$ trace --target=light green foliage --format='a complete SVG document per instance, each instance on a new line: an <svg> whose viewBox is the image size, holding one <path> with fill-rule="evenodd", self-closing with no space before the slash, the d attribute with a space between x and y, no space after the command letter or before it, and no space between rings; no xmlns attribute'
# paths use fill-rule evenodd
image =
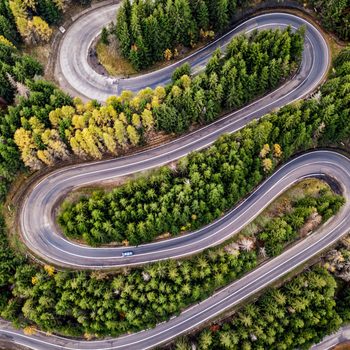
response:
<svg viewBox="0 0 350 350"><path fill-rule="evenodd" d="M342 321L337 312L335 298L337 285L335 279L324 269L316 267L311 270L300 275L288 282L281 288L268 291L254 303L247 306L234 315L232 319L219 326L219 331L212 331L207 329L198 334L195 343L199 344L199 349L230 349L234 350L243 349L269 349L273 350L288 349L308 349L312 344L320 341L326 334L330 334L338 329ZM182 342L186 344L185 338Z"/></svg>

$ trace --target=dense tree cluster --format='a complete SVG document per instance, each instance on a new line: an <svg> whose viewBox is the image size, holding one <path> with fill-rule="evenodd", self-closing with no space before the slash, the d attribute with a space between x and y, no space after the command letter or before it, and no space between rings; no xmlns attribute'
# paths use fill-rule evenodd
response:
<svg viewBox="0 0 350 350"><path fill-rule="evenodd" d="M320 143L325 144L339 141L350 135L349 110L349 79L350 73L349 50L344 50L337 60L334 76L323 87L320 93L312 99L282 108L279 112L267 115L258 122L252 122L239 132L221 137L214 145L207 150L189 155L173 167L164 167L150 177L132 181L108 193L96 192L89 198L83 198L75 204L68 204L61 215L59 221L66 235L77 238L83 238L92 245L127 239L130 243L135 244L151 240L156 236L165 232L176 234L183 230L194 229L210 222L221 215L223 211L230 208L256 185L260 182L264 175L272 171L280 159L287 159L298 150L307 149Z"/></svg>
<svg viewBox="0 0 350 350"><path fill-rule="evenodd" d="M229 0L199 0L195 1L185 0L138 0L136 1L124 0L123 4L117 15L117 23L116 34L120 44L121 53L132 62L133 66L137 69L144 68L157 61L164 59L169 59L177 54L177 46L182 45L186 47L193 47L201 40L214 37L214 32L219 32L226 29L238 5L242 5L245 1Z"/></svg>
<svg viewBox="0 0 350 350"><path fill-rule="evenodd" d="M117 335L130 331L136 331L151 327L177 313L190 304L208 297L216 289L228 284L256 266L258 262L258 257L266 258L263 246L279 244L281 248L298 237L297 231L307 220L313 210L320 213L329 210L329 215L335 213L342 202L342 197L333 194L329 189L325 189L310 196L304 195L288 206L288 210L282 210L277 217L261 227L256 234L242 233L224 246L210 249L198 255L182 261L168 260L129 270L114 276L109 276L102 273L89 274L85 272L76 273L56 272L50 265L42 269L32 266L18 263L6 249L0 257L0 282L8 280L14 284L11 292L7 290L6 297L10 299L8 303L0 304L1 316L17 322L31 322L48 331L56 331L71 335L87 334L92 335ZM278 225L276 220L280 220L286 225ZM14 272L13 268L15 263L19 264ZM2 258L10 260L1 263ZM292 222L293 227L286 228Z"/></svg>
<svg viewBox="0 0 350 350"><path fill-rule="evenodd" d="M336 33L341 39L346 40L350 40L350 0L308 0L311 4L319 13L323 24L325 28Z"/></svg>
<svg viewBox="0 0 350 350"><path fill-rule="evenodd" d="M0 3L0 36L2 36L8 40L13 43L17 43L20 39L15 23L14 17L9 5L9 2L6 0L1 0Z"/></svg>
<svg viewBox="0 0 350 350"><path fill-rule="evenodd" d="M189 65L182 66L174 72L173 83L166 87L158 87L154 90L147 88L135 94L125 90L119 97L109 97L104 107L92 101L84 105L77 98L74 105L60 107L48 115L46 120L40 120L35 115L25 116L21 119L22 127L15 133L15 142L19 147L25 164L32 169L38 169L44 165L52 165L56 160L65 159L71 152L80 157L100 159L106 153L115 155L129 147L144 143L154 134L155 129L168 132L184 132L192 123L206 123L212 121L226 108L238 108L256 96L273 88L295 68L301 54L303 45L303 29L294 34L289 29L283 30L254 32L250 37L240 36L232 40L224 56L218 50L214 55L205 72L193 78L189 76Z"/></svg>
<svg viewBox="0 0 350 350"><path fill-rule="evenodd" d="M221 326L214 326L199 333L193 342L197 344L199 350L223 349L239 350L258 349L307 349L313 344L318 342L326 335L335 331L340 327L342 320L337 312L335 299L337 284L333 276L324 269L319 267L314 267L311 271L307 271L288 282L282 288L270 290L261 296L258 301L245 307L233 316L231 321L225 323ZM177 350L191 350L191 343L185 339L180 339L174 347Z"/></svg>
<svg viewBox="0 0 350 350"><path fill-rule="evenodd" d="M7 42L0 37L0 97L1 97L10 104L13 100L15 93L19 93L26 94L24 84L27 79L32 79L36 75L41 75L43 72L42 66L30 56L26 55L21 55L19 52L9 41Z"/></svg>
<svg viewBox="0 0 350 350"><path fill-rule="evenodd" d="M11 297L11 293L9 287L14 281L14 276L17 267L21 264L25 262L24 259L17 257L9 247L7 237L5 230L5 224L4 220L2 216L0 216L0 310L3 310L6 306L8 302Z"/></svg>
<svg viewBox="0 0 350 350"><path fill-rule="evenodd" d="M65 6L65 0L30 0L26 1L16 0L0 0L0 34L14 43L18 42L22 39L29 44L36 44L43 41L47 41L51 38L52 30L49 25L57 23L61 16Z"/></svg>
<svg viewBox="0 0 350 350"><path fill-rule="evenodd" d="M350 320L350 236L348 235L341 240L336 247L327 253L323 259L324 265L328 270L338 278L337 309L339 314L343 320L344 324L348 324Z"/></svg>
<svg viewBox="0 0 350 350"><path fill-rule="evenodd" d="M6 247L6 240L2 239L0 260L1 316L21 324L36 323L45 330L53 330L72 335L118 334L151 326L177 312L186 305L209 295L216 288L221 286L257 265L258 244L250 237L240 237L238 241L231 243L224 248L212 249L183 262L168 261L150 265L141 269L129 270L117 276L108 276L101 273L81 273L58 272L48 265L43 269L22 263ZM175 207L185 208L194 195L200 196L207 191L210 205L219 199L228 205L251 188L264 174L270 172L279 159L286 159L299 150L309 148L321 142L327 143L341 140L349 136L349 79L350 73L349 50L345 50L336 61L335 73L315 98L286 107L251 124L235 134L222 137L212 148L189 156L170 169L165 167L149 178L140 180L142 186L154 185L162 198L162 186L175 193ZM333 313L332 298L333 280L326 280L319 298L316 287L310 286L303 281L297 300L290 299L284 323L275 314L273 318L260 317L270 323L268 329L263 333L276 340L271 346L281 339L287 346L290 341L283 335L296 336L306 344L339 325L339 318ZM54 110L59 125L61 121L62 106L76 106L71 99L49 84L40 81L28 84L32 92L28 99L22 98L16 107L11 107L8 113L1 118L1 133L8 141L22 124L22 116L29 121L33 115L48 128L51 122L47 116ZM297 228L310 212L309 206L315 207L326 219L340 204L340 200L334 200L327 195L327 200L311 199L296 203L295 211L282 218L285 224L278 220L258 233L266 248L270 245L285 243L294 238L287 225ZM142 199L137 190L125 200L134 205L134 200L151 201L136 209L151 210L158 199L150 191L141 192ZM96 194L103 200L135 186L136 181L105 195ZM256 341L241 333L237 343ZM315 307L313 320L322 319L317 325L306 321ZM280 241L275 242L275 233L282 228ZM203 218L191 217L192 227ZM319 318L318 305L327 311ZM230 182L233 188L219 186ZM260 336L259 341L267 343L266 337ZM232 327L242 327L238 320ZM233 191L226 196L222 190ZM197 185L197 194L192 189L193 185ZM307 288L312 288L313 293L307 293ZM202 211L201 201L197 204ZM319 303L313 303L314 296ZM127 210L122 210L121 218ZM231 327L223 331L231 331ZM268 305L273 304L269 299ZM163 182L159 182L163 175Z"/></svg>
<svg viewBox="0 0 350 350"><path fill-rule="evenodd" d="M23 167L17 145L15 143L13 138L16 130L21 126L22 119L30 118L35 115L39 121L47 122L47 115L53 110L62 106L72 104L71 98L55 87L50 83L40 80L34 81L26 80L29 96L19 97L18 103L14 106L10 106L6 112L0 112L0 177L0 199L5 195L9 182L13 180L18 170ZM20 74L21 70L25 72L27 66L25 65L26 61L24 59L23 66L17 63L11 68ZM28 155L22 154L24 161ZM29 72L30 70L31 65L28 65Z"/></svg>
<svg viewBox="0 0 350 350"><path fill-rule="evenodd" d="M24 1L18 0L0 0L0 36L4 37L14 44L16 44L22 41L31 45L49 41L53 31L51 27L52 25L56 25L61 19L63 14L67 7L68 0L28 0ZM89 0L72 0L84 5L90 2Z"/></svg>
<svg viewBox="0 0 350 350"><path fill-rule="evenodd" d="M293 205L293 209L289 214L282 218L280 217L275 218L270 222L264 228L258 235L259 241L263 242L263 245L268 256L276 256L281 253L286 242L288 242L296 238L298 232L309 218L317 217L317 215L321 215L323 221L327 220L337 212L343 203L343 198L339 196L333 195L331 193L327 194L322 190L319 197L307 197L299 200Z"/></svg>

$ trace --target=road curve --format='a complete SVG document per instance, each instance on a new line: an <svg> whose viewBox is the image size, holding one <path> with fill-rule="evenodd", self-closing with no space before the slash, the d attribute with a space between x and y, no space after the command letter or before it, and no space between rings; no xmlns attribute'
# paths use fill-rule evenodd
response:
<svg viewBox="0 0 350 350"><path fill-rule="evenodd" d="M92 43L106 24L116 19L116 13L121 3L96 8L78 19L69 27L60 42L55 69L55 76L60 85L67 91L76 96L80 96L84 99L96 99L103 102L111 95L115 95L124 90L138 91L146 87L154 87L168 83L175 68L186 62L191 64L193 73L204 68L215 49L220 48L224 49L235 35L248 32L255 29L262 29L290 26L296 28L307 22L298 17L288 14L276 13L261 15L250 19L235 28L225 35L187 57L167 67L147 74L119 80L97 73L88 63L89 50Z"/></svg>
<svg viewBox="0 0 350 350"><path fill-rule="evenodd" d="M346 326L341 327L338 331L330 335L325 337L321 342L312 346L311 350L326 350L333 349L334 347L343 343L349 344L350 340L350 326L346 324Z"/></svg>
<svg viewBox="0 0 350 350"><path fill-rule="evenodd" d="M43 333L28 337L18 330L14 330L6 321L0 321L0 336L10 341L35 349L88 349L101 350L124 349L133 350L150 349L190 330L237 304L284 275L333 243L346 233L350 223L350 218L347 214L350 208L350 160L338 153L327 151L314 151L298 157L287 163L267 180L244 202L215 223L189 235L135 248L135 257L120 259L122 248L91 248L74 244L66 240L56 232L53 217L54 203L73 188L156 167L179 158L190 152L208 146L223 132L233 132L241 128L249 121L260 117L273 109L284 105L305 96L318 85L326 73L329 61L328 48L320 33L311 25L307 23L307 37L301 68L296 76L277 90L244 108L208 126L165 145L132 156L106 161L67 167L52 173L38 182L25 199L20 214L20 225L24 240L28 248L44 259L61 266L69 266L77 268L108 268L116 266L137 264L172 257L187 255L215 244L228 238L254 217L286 188L303 178L318 175L326 175L335 178L341 185L347 202L338 215L332 219L317 232L294 246L282 254L200 303L186 310L176 317L149 330L117 338L98 341L78 341L55 336L46 337ZM288 14L275 13L256 17L250 21L246 29L291 25L297 27L306 21ZM147 79L142 84L151 85Z"/></svg>
<svg viewBox="0 0 350 350"><path fill-rule="evenodd" d="M20 331L14 329L6 322L0 323L0 336L10 341L40 350L62 349L127 350L140 350L150 349L158 345L165 343L175 337L197 328L201 324L231 308L272 283L308 260L312 257L336 242L341 237L347 233L350 222L350 217L348 213L350 209L350 159L333 151L314 151L298 157L289 162L275 174L279 177L274 180L276 185L272 191L282 190L298 179L323 174L334 177L342 188L346 203L339 213L322 226L317 232L296 244L279 256L262 265L236 282L217 292L212 296L200 303L195 305L184 311L178 316L158 325L154 328L114 339L108 339L100 341L77 341L54 336L47 337L40 333L34 336L28 337ZM269 195L265 193L264 198Z"/></svg>
<svg viewBox="0 0 350 350"><path fill-rule="evenodd" d="M124 248L92 248L70 242L57 232L54 216L55 203L74 188L149 169L171 162L191 152L207 146L216 140L221 134L233 132L243 127L251 120L259 118L273 109L287 104L306 95L316 87L323 78L328 68L329 56L327 45L318 30L305 20L290 14L282 13L272 13L258 16L242 24L239 30L251 30L255 28L278 27L290 25L296 28L304 24L307 26L305 48L300 69L294 78L273 92L238 111L194 132L159 147L127 157L66 167L50 174L38 182L25 199L20 212L20 225L23 238L29 249L41 258L53 264L61 266L92 269L141 264L152 261L189 255L225 240L251 219L259 213L255 208L260 208L279 193L283 187L278 187L276 191L268 190L271 184L278 180L282 171L274 175L264 184L244 203L215 223L193 233L176 238L132 248L136 254L128 259L120 257ZM169 73L167 69L156 72L166 78ZM140 78L140 85L150 81L146 78Z"/></svg>

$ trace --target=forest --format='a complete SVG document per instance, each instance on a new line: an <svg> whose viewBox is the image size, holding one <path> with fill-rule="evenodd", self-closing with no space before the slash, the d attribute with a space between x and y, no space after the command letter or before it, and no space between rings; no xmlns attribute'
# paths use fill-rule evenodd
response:
<svg viewBox="0 0 350 350"><path fill-rule="evenodd" d="M335 33L343 40L350 40L350 0L308 0L311 4L317 11L322 21L323 26L330 31Z"/></svg>
<svg viewBox="0 0 350 350"><path fill-rule="evenodd" d="M226 0L201 0L197 1L183 0L130 1L124 0L122 8L118 11L116 28L115 33L120 45L121 54L131 62L135 69L141 69L149 66L155 62L178 56L178 46L190 47L194 48L198 42L213 38L215 34L224 31L228 26L237 6L241 6L248 1Z"/></svg>
<svg viewBox="0 0 350 350"><path fill-rule="evenodd" d="M0 142L0 199L3 199L7 192L9 184L14 180L19 170L24 170L24 166L21 159L21 155L13 138L16 129L20 127L22 119L29 118L34 115L40 120L47 120L47 116L51 111L64 105L68 105L73 103L72 99L52 84L42 80L30 80L26 79L26 85L30 92L28 96L19 96L17 105L9 106L5 113L0 111L0 133L2 142Z"/></svg>
<svg viewBox="0 0 350 350"><path fill-rule="evenodd" d="M19 148L24 164L33 170L52 164L73 154L78 157L100 159L107 154L115 156L124 152L131 147L146 143L157 131L180 133L186 131L191 125L208 123L217 118L224 109L237 109L257 96L275 87L296 69L302 53L304 27L293 34L290 28L283 31L273 30L254 32L250 37L242 36L235 37L227 48L222 58L220 51L216 51L209 63L206 72L191 78L188 64L179 68L173 73L173 83L165 87L147 88L135 94L129 91L123 91L120 96L111 96L103 107L93 100L84 105L79 99L75 99L73 104L63 105L44 115L29 114L23 115L15 125L14 141Z"/></svg>
<svg viewBox="0 0 350 350"><path fill-rule="evenodd" d="M349 131L349 48L338 57L335 63L335 72L329 81L322 87L320 96L285 107L276 113L265 116L258 122L252 122L237 133L222 136L213 146L201 152L196 152L179 161L176 167L163 167L150 176L129 182L108 192L97 191L90 197L83 197L76 203L66 204L59 218L64 233L69 237L80 238L95 246L102 243L127 241L132 244L149 241L166 232L174 235L187 230L192 230L209 223L221 215L251 190L282 161L287 159L298 151L330 143L334 143L348 137Z"/></svg>
<svg viewBox="0 0 350 350"><path fill-rule="evenodd" d="M57 24L66 6L66 0L30 0L26 1L16 0L0 0L0 36L4 37L16 45L22 42L32 45L35 45L44 42L48 42L52 34L52 29L49 25Z"/></svg>
<svg viewBox="0 0 350 350"><path fill-rule="evenodd" d="M30 0L23 1L19 0L0 0L0 43L2 37L6 39L16 46L23 44L33 46L49 42L53 33L53 26L61 23L64 14L72 2L74 4L87 5L91 0Z"/></svg>
<svg viewBox="0 0 350 350"><path fill-rule="evenodd" d="M232 319L220 325L214 325L197 334L195 338L190 339L182 338L177 341L173 348L177 350L190 350L193 343L200 350L222 350L226 349L235 350L249 350L253 349L260 350L266 349L277 350L309 349L311 345L320 341L326 335L338 330L343 321L338 313L338 306L336 301L337 283L334 277L326 269L316 266L287 282L283 287L276 289L271 289L265 293L255 302L238 311ZM350 305L346 305L347 311Z"/></svg>
<svg viewBox="0 0 350 350"><path fill-rule="evenodd" d="M269 31L235 39L224 56L216 52L204 74L192 78L186 66L175 72L172 85L162 88L143 91L136 95L126 92L108 101L105 107L92 100L87 104L70 97L50 83L36 78L43 68L28 56L20 54L15 46L23 41L34 43L47 40L51 32L50 26L63 11L60 1L15 1L0 0L0 86L8 101L17 103L0 114L0 198L4 198L9 184L23 168L37 169L72 156L98 159L107 154L117 155L126 149L144 143L152 131L183 132L192 124L205 124L217 118L223 111L240 107L254 97L275 87L297 67L302 48L302 30L298 33ZM213 220L231 207L276 167L298 151L338 143L350 137L350 49L343 52L335 62L334 71L320 93L313 98L287 106L264 117L232 135L225 135L210 149L187 156L171 168L165 167L149 176L129 183L110 192L99 192L65 208L60 220L67 234L95 245L125 239L134 242L148 241L166 230L174 234L199 227ZM32 264L10 248L4 221L0 216L0 315L21 327L32 327L90 339L96 336L117 335L150 327L178 312L183 308L212 294L214 290L238 278L258 264L264 255L275 256L289 243L297 238L297 231L315 208L324 221L335 213L342 204L342 199L329 193L321 193L319 198L308 198L294 203L293 212L277 218L252 237L241 236L222 247L211 249L184 261L166 261L112 275L99 272L61 272L48 265L42 267ZM198 339L201 349L236 349L292 348L291 343L306 347L350 319L349 288L340 289L336 296L336 284L347 287L348 264L340 264L337 255L324 266L338 277L336 281L325 269L316 268L306 272L277 291L270 291L255 304L245 307L234 320L217 331L212 329L203 332ZM341 17L331 19L329 13L323 17L336 30L340 31ZM175 1L172 10L181 11L181 7L185 2ZM186 340L181 340L176 349L187 349ZM344 248L341 253L347 263L350 255ZM175 212L169 201L175 202Z"/></svg>
<svg viewBox="0 0 350 350"><path fill-rule="evenodd" d="M171 349L179 350L190 350L193 343L201 350L224 349L236 350L241 349L296 349L307 349L313 344L318 342L327 334L337 331L342 324L349 324L350 318L350 236L345 236L335 248L324 254L321 263L289 281L283 287L276 289L271 289L265 293L255 302L241 309L231 318L220 324L214 324L191 337L178 339Z"/></svg>
<svg viewBox="0 0 350 350"><path fill-rule="evenodd" d="M283 208L286 198L280 200L281 209L278 214L272 211L264 216L264 220L257 220L253 225L258 228L255 232L242 232L231 240L218 247L209 249L185 260L168 260L150 264L140 268L127 269L111 276L102 272L60 272L49 266L41 268L26 264L5 248L0 258L0 288L8 283L12 284L12 288L6 288L0 306L0 315L22 326L35 325L46 331L53 331L69 335L102 336L111 335L115 336L131 331L137 331L151 327L175 314L192 304L208 297L217 289L226 285L251 270L268 257L280 254L287 244L303 236L300 229L311 219L313 212L320 216L319 225L337 212L343 203L343 197L335 194L327 187L323 186L309 194L303 193L296 198L288 199L288 208Z"/></svg>

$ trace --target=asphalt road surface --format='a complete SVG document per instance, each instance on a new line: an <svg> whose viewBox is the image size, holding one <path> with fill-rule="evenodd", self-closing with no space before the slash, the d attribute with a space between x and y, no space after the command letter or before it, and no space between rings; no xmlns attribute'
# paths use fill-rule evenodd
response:
<svg viewBox="0 0 350 350"><path fill-rule="evenodd" d="M110 179L166 164L191 152L208 146L223 132L233 132L243 127L247 122L260 117L271 110L308 95L321 81L326 73L329 61L329 52L323 37L312 25L293 15L278 13L256 16L231 34L258 28L272 28L290 25L296 28L303 24L307 25L307 35L301 68L296 76L274 92L210 125L160 147L128 157L67 167L54 172L39 181L26 197L21 210L20 223L24 241L30 250L40 257L57 265L89 269L100 269L126 265L134 265L162 259L184 256L217 244L231 236L254 218L275 198L288 187L303 178L319 175L334 177L341 186L347 202L338 215L333 218L312 235L204 301L186 310L176 317L149 330L117 338L98 341L79 341L53 336L48 337L40 333L34 336L26 336L20 331L15 330L5 321L0 321L0 336L8 341L36 349L123 349L134 350L149 349L196 328L201 324L237 304L292 270L332 244L348 231L349 224L350 160L342 155L328 151L315 151L298 157L287 163L266 181L245 201L215 223L188 235L156 243L134 247L135 256L122 259L121 254L126 248L91 248L69 242L58 233L54 223L54 204L73 188ZM102 78L89 71L77 72L76 63L81 69L78 57L87 53L77 47L72 54L73 68L65 77L77 74L70 83L80 82L75 88L85 96L103 99L114 92L109 84L99 85L95 78ZM174 66L149 75L124 81L136 90L146 86L153 86L167 81ZM208 55L219 45L230 40L228 36L190 57L190 61L198 70L207 61L202 56ZM94 27L99 18L98 11L91 17L91 13L76 22L84 21L84 33L89 32L89 26ZM72 25L65 38L78 36L76 40L87 47ZM65 55L67 67L71 52L66 51ZM102 18L105 25L104 9L99 9ZM61 48L61 57L64 50L64 41Z"/></svg>
<svg viewBox="0 0 350 350"><path fill-rule="evenodd" d="M349 344L350 344L350 327L349 325L341 327L338 332L336 332L326 337L319 343L315 345L310 349L313 350L326 350L333 349L336 345L344 343Z"/></svg>
<svg viewBox="0 0 350 350"><path fill-rule="evenodd" d="M248 33L253 29L283 28L287 25L297 28L306 23L300 18L287 14L277 13L261 15L246 21L225 35L191 55L165 68L146 74L125 79L118 79L99 74L88 63L89 51L92 43L106 24L116 19L116 11L121 4L112 4L93 10L76 20L67 30L60 42L58 54L58 61L55 67L55 76L62 87L73 95L81 96L84 100L93 99L104 101L111 95L115 95L124 90L138 91L146 87L154 87L168 83L171 79L171 75L175 68L180 66L185 62L191 63L193 73L203 69L214 51L219 47L224 49L234 36L241 33ZM316 31L309 24L310 30L308 44L319 42L314 49L310 47L309 53L313 50L315 54L320 54L320 62L325 63L325 52L321 47L320 38Z"/></svg>
<svg viewBox="0 0 350 350"><path fill-rule="evenodd" d="M260 266L252 272L221 290L202 302L191 307L167 322L159 324L155 328L114 339L108 339L100 341L77 341L54 336L46 336L40 333L34 336L26 336L20 331L15 330L6 322L0 323L0 335L8 340L36 349L109 349L138 350L149 349L166 342L175 337L197 328L204 322L212 318L244 300L291 271L334 243L347 232L350 224L350 218L348 214L350 207L350 160L338 153L327 151L315 151L296 158L288 163L276 173L277 177L271 184L272 192L277 192L279 187L281 192L294 181L301 178L322 174L326 174L336 179L341 186L347 202L338 214L327 222L316 232L292 247L277 257ZM267 202L270 191L260 194Z"/></svg>
<svg viewBox="0 0 350 350"><path fill-rule="evenodd" d="M299 17L283 13L272 13L258 16L242 24L238 30L234 30L221 40L198 53L199 58L194 54L190 59L192 63L201 61L204 51L207 58L220 42L227 43L233 34L243 30L248 31L256 28L279 27L290 25L296 28L307 25L305 48L300 69L295 77L273 92L238 111L194 132L159 147L130 156L107 161L102 161L66 167L52 173L38 182L25 199L20 215L20 224L24 242L34 254L56 265L78 268L110 268L118 266L141 264L152 261L189 255L225 240L259 213L255 208L261 208L278 194L283 187L279 187L274 191L268 191L269 187L277 180L280 175L276 174L243 204L214 224L187 235L165 241L129 248L136 252L134 256L127 258L121 256L126 247L112 248L92 248L71 242L61 235L55 224L55 203L74 188L115 178L160 166L180 158L191 152L208 146L224 133L230 133L238 130L254 119L259 118L273 109L282 106L306 95L318 85L326 73L329 61L329 54L327 46L322 36L315 27ZM158 78L157 82L165 81L170 74L169 68L150 74ZM145 87L150 81L147 76L138 78L138 88ZM94 21L90 18L96 10L76 22L85 20L89 29L89 22L94 28ZM67 33L67 39L74 28L74 24ZM106 12L105 7L97 11ZM81 84L86 85L84 79ZM239 219L234 219L239 215Z"/></svg>

